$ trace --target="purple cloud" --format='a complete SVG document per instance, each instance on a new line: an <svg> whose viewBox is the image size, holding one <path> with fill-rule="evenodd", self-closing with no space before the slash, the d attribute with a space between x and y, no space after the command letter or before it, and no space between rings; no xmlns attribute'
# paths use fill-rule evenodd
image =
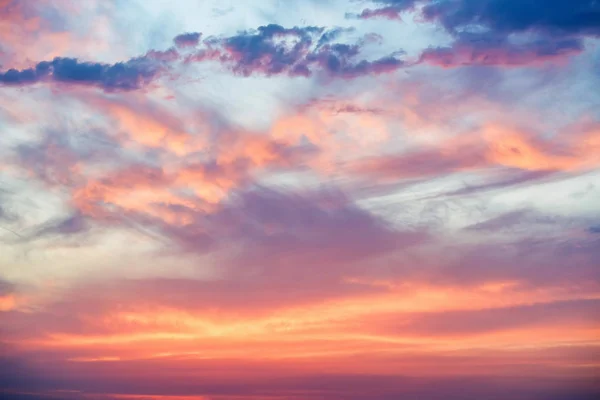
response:
<svg viewBox="0 0 600 400"><path fill-rule="evenodd" d="M382 7L373 9L369 8L364 9L359 15L347 15L348 17L352 16L361 19L365 19L384 18L392 20L400 20L403 12L414 9L417 4L423 0L375 0L372 2Z"/></svg>
<svg viewBox="0 0 600 400"><path fill-rule="evenodd" d="M397 20L401 19L401 10L395 7L385 7L378 9L364 9L358 16L359 19L365 19L384 18L392 20Z"/></svg>
<svg viewBox="0 0 600 400"><path fill-rule="evenodd" d="M571 55L577 54L584 50L583 42L577 38L562 38L544 37L521 44L512 43L505 36L482 33L459 33L450 47L429 48L420 55L420 62L446 67L458 67L468 65L519 66L562 59Z"/></svg>
<svg viewBox="0 0 600 400"><path fill-rule="evenodd" d="M429 239L427 233L417 230L399 230L388 225L382 220L354 205L351 199L337 191L322 191L303 193L287 193L265 188L255 188L236 192L231 195L231 201L227 203L216 213L206 214L179 206L181 212L185 213L194 221L184 225L170 225L147 216L131 214L130 218L163 235L184 250L203 253L228 243L236 243L246 248L245 264L255 264L269 270L275 275L291 272L303 265L328 265L332 267L339 264L367 258L390 251L419 244ZM281 264L284 259L290 270L286 270ZM236 263L237 259L230 262Z"/></svg>
<svg viewBox="0 0 600 400"><path fill-rule="evenodd" d="M201 33L196 32L192 33L186 33L178 35L173 39L173 41L177 47L193 47L198 45L201 37Z"/></svg>

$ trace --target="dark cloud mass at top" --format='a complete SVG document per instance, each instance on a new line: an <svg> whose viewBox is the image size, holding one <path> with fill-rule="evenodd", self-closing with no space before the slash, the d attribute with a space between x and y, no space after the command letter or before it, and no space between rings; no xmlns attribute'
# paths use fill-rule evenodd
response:
<svg viewBox="0 0 600 400"><path fill-rule="evenodd" d="M290 76L310 76L315 72L322 72L333 78L343 78L350 79L371 74L389 73L403 66L403 61L393 55L371 60L361 59L362 44L344 44L332 42L346 30L338 28L327 30L321 27L301 27L285 28L279 25L273 24L259 27L256 31L246 31L233 36L222 38L209 38L205 40L206 47L200 49L195 53L182 58L175 49L164 51L150 51L145 56L134 58L126 62L107 64L82 61L72 58L62 58L58 57L51 61L43 61L28 69L10 69L0 74L0 82L6 85L21 86L47 81L96 86L106 91L126 91L138 89L145 86L157 78L177 60L185 60L189 62L216 61L240 75L249 76L258 74L270 76L284 74ZM174 43L179 48L190 48L199 45L201 33L187 33L174 37Z"/></svg>
<svg viewBox="0 0 600 400"><path fill-rule="evenodd" d="M384 17L390 19L401 19L401 13L420 7L417 15L419 19L439 24L456 39L452 46L441 48L431 47L422 54L421 60L445 67L476 64L481 65L523 65L555 59L564 58L581 52L583 48L583 36L596 37L600 35L600 4L594 0L422 0L379 0L372 2L383 7L374 9L368 8L363 10L359 17L365 19ZM528 35L529 39L523 44L514 44L509 36L514 34Z"/></svg>
<svg viewBox="0 0 600 400"><path fill-rule="evenodd" d="M595 0L545 0L379 0L372 3L383 7L364 9L358 18L367 19L381 17L400 20L401 13L417 12L425 22L438 23L457 39L451 46L438 48L431 46L422 53L420 61L447 67L472 64L489 65L522 65L567 57L583 50L582 36L600 36L600 7ZM361 57L363 43L349 44L332 42L346 30L338 28L329 29L314 26L285 28L275 23L231 36L207 38L197 52L186 56L187 61L216 61L240 75L247 76L258 74L267 75L310 76L315 72L321 71L333 77L350 79L371 74L389 73L405 66L405 62L394 54L370 60ZM144 56L113 64L83 61L73 58L57 57L51 61L41 61L31 68L21 69L9 69L0 74L0 82L5 85L26 85L44 81L91 85L110 91L139 89L159 77L169 64L181 58L175 49L165 52L151 51ZM172 40L179 49L194 48L200 44L201 32L179 34ZM513 43L510 34L527 34L531 37L523 43Z"/></svg>
<svg viewBox="0 0 600 400"><path fill-rule="evenodd" d="M600 35L600 4L595 0L441 0L424 2L423 14L427 19L440 22L447 30L454 31L474 25L480 25L494 32L507 34L528 31L545 34L566 35L587 35L596 36Z"/></svg>

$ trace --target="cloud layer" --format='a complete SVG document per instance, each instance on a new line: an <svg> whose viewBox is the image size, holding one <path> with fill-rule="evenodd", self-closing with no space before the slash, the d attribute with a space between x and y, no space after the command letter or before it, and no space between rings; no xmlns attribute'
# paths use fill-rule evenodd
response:
<svg viewBox="0 0 600 400"><path fill-rule="evenodd" d="M0 364L0 391L12 399L357 399L382 400L399 398L565 400L598 398L600 270L598 189L600 126L597 56L599 4L595 1L473 0L414 0L249 2L224 10L211 3L0 1Z"/></svg>

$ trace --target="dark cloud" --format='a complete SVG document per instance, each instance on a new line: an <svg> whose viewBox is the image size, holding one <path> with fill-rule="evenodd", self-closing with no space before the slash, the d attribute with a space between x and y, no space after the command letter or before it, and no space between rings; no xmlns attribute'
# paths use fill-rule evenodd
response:
<svg viewBox="0 0 600 400"><path fill-rule="evenodd" d="M424 21L439 23L456 38L454 43L448 47L427 49L421 56L421 61L445 67L476 64L491 65L522 65L566 57L581 52L583 48L583 36L600 36L600 3L594 0L551 0L542 2L533 0L374 0L382 7L365 9L355 17L364 19L377 18L400 19L403 12L416 9L417 5L423 5L421 12ZM534 36L523 43L515 43L508 39L513 34L528 34Z"/></svg>
<svg viewBox="0 0 600 400"><path fill-rule="evenodd" d="M0 73L0 82L6 85L23 85L36 82L39 78L36 70L30 68L22 70L10 69L4 73Z"/></svg>
<svg viewBox="0 0 600 400"><path fill-rule="evenodd" d="M596 226L592 226L588 229L590 233L599 234L600 234L600 225L594 225Z"/></svg>
<svg viewBox="0 0 600 400"><path fill-rule="evenodd" d="M534 0L440 0L428 2L423 9L423 16L429 20L440 22L448 31L455 32L468 27L478 25L496 33L508 34L527 31L555 35L589 35L596 36L600 35L600 3L595 0L548 0L544 1Z"/></svg>
<svg viewBox="0 0 600 400"><path fill-rule="evenodd" d="M353 31L353 28L335 28L328 30L322 27L299 27L285 28L279 25L270 24L251 31L245 31L233 36L222 38L211 37L204 40L204 47L182 59L175 48L164 51L151 50L143 56L113 64L81 61L77 59L57 57L51 61L38 62L35 67L21 70L10 69L0 74L0 84L11 86L21 86L34 84L40 82L58 82L70 84L87 85L99 87L108 92L117 91L128 91L142 88L156 79L176 61L198 62L217 61L237 74L248 76L259 74L266 75L311 76L315 70L321 70L333 77L354 78L365 75L387 73L398 69L404 65L403 61L397 58L399 52L371 61L358 57L366 40L361 40L359 44L351 45L332 42L345 32ZM199 43L201 33L185 33L175 37L174 42L177 47L196 47Z"/></svg>
<svg viewBox="0 0 600 400"><path fill-rule="evenodd" d="M455 42L449 47L426 50L421 57L422 61L443 66L455 66L476 64L491 65L524 65L568 57L583 50L583 36L600 36L600 3L594 0L552 0L541 2L537 0L440 0L438 1L424 1L423 16L425 20L439 23L455 37ZM524 34L524 43L516 43L508 39L514 34Z"/></svg>
<svg viewBox="0 0 600 400"><path fill-rule="evenodd" d="M357 62L353 61L361 49L356 45L337 44L323 46L319 51L312 54L306 58L309 64L316 63L322 70L326 71L329 75L346 78L355 78L361 76L376 75L395 71L404 65L404 62L394 56L388 56L372 61L362 60Z"/></svg>
<svg viewBox="0 0 600 400"><path fill-rule="evenodd" d="M236 73L246 76L257 74L268 75L310 76L316 71L322 71L331 77L352 78L367 75L391 72L403 66L403 62L394 54L372 61L359 58L364 41L358 44L331 43L332 41L350 29L336 28L327 31L320 27L301 27L286 28L272 24L260 27L255 31L249 31L227 38L215 40L213 44L222 46L224 51L220 52L216 47L217 55L209 56L229 66ZM200 51L200 59L204 60L209 54L205 51Z"/></svg>
<svg viewBox="0 0 600 400"><path fill-rule="evenodd" d="M88 62L82 62L74 58L55 58L51 61L42 61L33 68L22 70L11 69L0 74L0 82L6 85L22 86L44 81L49 81L96 86L106 91L124 91L138 89L149 83L158 76L163 69L160 60L153 56L134 58L128 61L112 64L107 64Z"/></svg>
<svg viewBox="0 0 600 400"><path fill-rule="evenodd" d="M479 64L488 65L523 65L548 60L562 58L581 52L583 48L582 35L600 36L600 6L593 0L550 0L542 6L535 0L442 0L438 1L416 0L375 0L381 8L365 9L357 16L362 19L381 17L398 20L402 12L415 9L418 4L423 4L423 16L425 20L439 23L457 38L452 45L444 48L430 48L422 54L421 61L444 66L453 66ZM405 65L396 53L374 60L361 59L357 50L361 50L362 44L350 45L332 42L349 28L326 29L314 26L285 28L275 23L225 38L214 38L204 41L207 46L186 59L193 61L216 60L228 66L233 72L246 76L257 74L270 75L311 76L315 67L334 77L349 78L391 72ZM144 56L113 64L81 61L77 59L58 57L51 61L42 61L32 68L19 70L10 69L0 74L0 84L20 86L43 81L50 81L97 86L107 91L130 90L139 89L158 77L165 70L167 63L180 59L174 49L165 52L151 51ZM196 47L202 34L194 32L177 35L174 40L176 47ZM523 43L513 43L509 38L511 33L533 33L535 37ZM484 33L473 33L466 29L478 25ZM352 52L341 50L345 46L352 48Z"/></svg>
<svg viewBox="0 0 600 400"><path fill-rule="evenodd" d="M195 32L193 33L187 33L181 34L176 36L173 40L176 46L181 47L193 47L198 45L201 37L201 33Z"/></svg>
<svg viewBox="0 0 600 400"><path fill-rule="evenodd" d="M315 35L322 33L324 29L317 27L296 27L287 29L275 24L262 26L253 32L244 32L223 40L223 45L233 63L232 69L236 72L247 76L253 73L259 72L268 75L274 75L286 72L296 75L304 75L297 67L309 51L314 39ZM289 43L283 39L290 39Z"/></svg>

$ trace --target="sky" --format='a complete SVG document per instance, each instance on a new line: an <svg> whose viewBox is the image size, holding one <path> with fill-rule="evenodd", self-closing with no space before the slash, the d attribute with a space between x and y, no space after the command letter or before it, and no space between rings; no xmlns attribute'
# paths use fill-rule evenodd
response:
<svg viewBox="0 0 600 400"><path fill-rule="evenodd" d="M8 400L587 400L600 398L600 0L0 0L0 394Z"/></svg>

